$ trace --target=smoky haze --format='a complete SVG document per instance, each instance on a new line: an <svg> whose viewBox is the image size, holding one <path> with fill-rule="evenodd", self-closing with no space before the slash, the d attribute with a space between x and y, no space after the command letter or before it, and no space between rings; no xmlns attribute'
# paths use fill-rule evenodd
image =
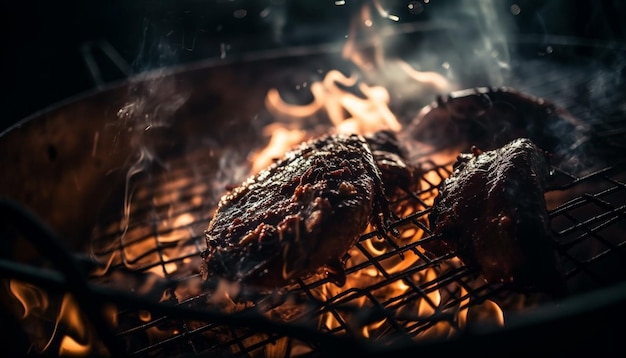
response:
<svg viewBox="0 0 626 358"><path fill-rule="evenodd" d="M151 66L182 64L209 58L234 57L244 52L324 43L336 40L348 32L348 20L362 2L346 1L340 7L332 1L276 0L246 1L128 1L86 2L81 1L55 2L38 0L28 3L16 2L2 11L4 31L7 36L3 44L3 76L7 89L2 97L3 114L0 131L24 118L74 96L97 89L81 50L87 43L106 44L129 65L136 60L144 35L146 21L157 26L160 36L178 51L173 63L159 63L152 58ZM574 7L568 0L553 1L505 1L485 2L495 4L494 10L509 31L519 36L514 51L508 46L510 59L521 53L531 56L547 56L567 62L573 57L595 58L613 50L595 46L602 42L612 48L623 46L626 32L622 19L626 5L619 1L578 1ZM400 18L393 27L400 29L404 26L429 21L440 12L449 14L451 21L469 11L464 1L380 1L381 5ZM126 74L97 46L92 52L105 84L126 79ZM396 44L395 52L413 52L419 48L412 39L414 34L409 33L385 40L388 47ZM432 45L422 57L423 63L436 62L438 47ZM462 51L458 56L468 62L478 61L474 54ZM479 22L486 32L493 26L502 27L502 22ZM592 45L584 48L570 45L572 39ZM493 46L500 52L501 44L492 36ZM559 39L560 45L550 41ZM489 81L498 82L497 76ZM477 72L476 77L485 77Z"/></svg>

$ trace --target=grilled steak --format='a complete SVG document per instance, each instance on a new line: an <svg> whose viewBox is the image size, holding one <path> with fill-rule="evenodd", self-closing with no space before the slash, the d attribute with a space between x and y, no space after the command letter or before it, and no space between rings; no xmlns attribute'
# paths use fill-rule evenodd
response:
<svg viewBox="0 0 626 358"><path fill-rule="evenodd" d="M549 166L544 152L528 139L519 138L498 149L483 152L475 147L472 153L460 155L454 167L454 172L442 185L429 217L435 239L423 245L431 254L438 256L453 252L467 265L478 269L489 283L501 282L526 290L546 291L555 294L562 294L564 289L553 240L550 233L548 215L544 195L546 181L549 174Z"/></svg>
<svg viewBox="0 0 626 358"><path fill-rule="evenodd" d="M430 144L438 148L447 148L474 144L484 150L492 150L505 145L514 139L522 137L528 138L543 149L550 152L552 156L552 164L561 167L578 166L582 157L578 153L589 150L586 143L591 132L588 125L564 108L551 101L506 87L481 87L455 91L444 96L440 96L431 104L423 108L418 115L408 127L408 132L416 139Z"/></svg>
<svg viewBox="0 0 626 358"><path fill-rule="evenodd" d="M231 280L264 287L278 287L319 272L323 269L341 286L345 281L344 266L347 253L370 222L384 230L384 222L389 219L388 204L381 179L382 175L367 140L359 135L328 135L304 143L267 168L253 176L221 198L217 210L206 231L207 250L203 253L205 275L216 275ZM383 135L371 138L379 157L384 149ZM398 159L399 153L393 153L392 159Z"/></svg>

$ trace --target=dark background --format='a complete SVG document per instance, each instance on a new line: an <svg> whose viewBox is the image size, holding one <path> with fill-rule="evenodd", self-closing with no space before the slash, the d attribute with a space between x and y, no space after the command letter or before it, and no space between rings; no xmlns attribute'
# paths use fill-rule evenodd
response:
<svg viewBox="0 0 626 358"><path fill-rule="evenodd" d="M2 95L0 132L23 118L73 96L97 89L98 84L105 85L154 68L188 63L208 58L232 57L247 52L337 41L339 34L347 33L350 18L364 2L346 0L344 6L337 6L334 0L259 0L255 1L219 0L190 0L168 1L159 0L59 1L37 1L15 2L3 8ZM621 21L626 8L626 1L510 1L494 2L516 31L522 34L544 34L570 36L624 48L625 28ZM464 1L381 1L389 11L400 16L400 22L423 21L443 7L464 6ZM99 71L97 82L87 66L85 53L91 54ZM522 10L515 17L511 13L513 3ZM408 11L409 2L423 11ZM118 66L110 57L120 56Z"/></svg>

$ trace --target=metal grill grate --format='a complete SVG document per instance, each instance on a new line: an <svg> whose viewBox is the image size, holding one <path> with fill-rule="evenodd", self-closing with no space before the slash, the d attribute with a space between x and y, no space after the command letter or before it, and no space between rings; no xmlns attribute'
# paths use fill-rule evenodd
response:
<svg viewBox="0 0 626 358"><path fill-rule="evenodd" d="M132 355L203 353L209 352L248 355L312 351L324 348L320 337L347 337L361 344L388 347L453 335L474 324L493 323L496 319L492 305L497 304L506 314L547 302L541 295L520 294L501 285L488 285L451 254L432 260L422 255L421 244L430 239L426 218L429 211L429 201L436 193L437 186L450 172L450 165L424 163L425 173L418 190L394 202L395 211L406 214L392 225L403 233L424 232L421 240L390 239L374 231L363 234L350 255L360 258L351 262L345 274L359 285L338 289L328 278L318 277L303 281L283 291L259 292L240 290L211 279L205 282L200 278L200 254L205 244L203 234L219 191L210 186L217 172L209 163L204 169L195 156L168 163L168 170L153 170L131 180L130 185L139 189L133 194L127 223L123 214L109 218L101 229L95 230L91 245L93 259L107 264L107 272L94 270L93 281L118 288L128 282L128 275L141 274L126 288L151 294L156 300L174 304L175 311L166 314L132 307L119 311L117 337L126 342ZM580 177L556 169L555 185L548 194L551 222L570 288L579 293L624 280L625 244L626 170L625 164L617 164ZM187 314L186 308L199 312L221 313L230 324ZM220 297L230 288L241 302L224 302ZM250 319L248 325L239 325L233 316ZM262 326L268 322L275 322L278 326Z"/></svg>
<svg viewBox="0 0 626 358"><path fill-rule="evenodd" d="M574 288L579 290L612 284L624 279L624 259L626 252L624 248L626 227L624 220L626 212L626 174L623 162L579 178L569 175L571 182L560 187L562 197L564 192L578 193L550 211L552 229L558 242L563 264L566 274ZM579 188L587 188L582 194Z"/></svg>
<svg viewBox="0 0 626 358"><path fill-rule="evenodd" d="M36 218L19 216L20 208L2 206L2 217L13 226L22 228L22 234L41 250L43 258L52 261L59 272L43 268L22 267L12 260L0 260L0 272L6 277L33 283L50 293L71 293L78 298L80 307L96 328L98 337L113 355L150 356L182 356L198 354L255 356L321 352L330 349L355 354L362 350L404 346L433 339L450 337L476 324L490 324L497 320L495 304L507 315L544 304L553 307L540 295L519 294L502 285L488 285L451 254L431 260L421 254L421 244L430 239L425 219L437 185L450 173L450 166L424 162L425 175L418 189L395 203L401 218L393 225L403 233L422 232L420 240L388 238L375 232L365 233L354 248L347 276L363 278L359 285L338 289L327 279L316 277L279 292L257 292L229 286L214 278L204 281L200 272L200 254L205 244L203 234L218 198L227 182L220 175L220 159L228 156L216 149L214 153L196 152L161 163L154 163L128 178L129 212L119 210L124 204L117 195L112 202L113 211L106 211L83 252L68 252L53 234L41 229ZM615 160L601 165L599 170L582 174L555 169L555 182L548 195L552 229L571 293L583 293L626 281L625 259L626 225L626 165ZM579 94L563 93L565 80L573 88L603 88L603 84L592 83L612 76L591 77L587 71L538 71L538 67L528 66L533 76L518 75L523 83L511 82L512 87L548 98L577 98L564 106L580 117L603 120L593 124L612 147L623 151L623 108L613 105L623 103L623 91L615 90L587 97L588 102L579 99ZM110 304L116 308L112 333L97 315L103 306ZM241 302L224 299L224 291L240 298ZM83 282L77 273L89 272L88 280Z"/></svg>

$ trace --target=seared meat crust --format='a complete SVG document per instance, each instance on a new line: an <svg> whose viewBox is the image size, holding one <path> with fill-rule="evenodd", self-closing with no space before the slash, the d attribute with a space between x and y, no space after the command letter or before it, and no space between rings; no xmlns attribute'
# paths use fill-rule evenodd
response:
<svg viewBox="0 0 626 358"><path fill-rule="evenodd" d="M563 286L554 244L549 229L549 220L544 196L546 181L549 175L549 166L544 152L528 139L519 138L498 149L483 152L474 148L473 153L460 155L451 176L445 180L436 199L429 218L435 240L425 243L425 249L437 256L455 252L466 265L477 268L488 282L510 283L515 287L530 290L539 290L562 294Z"/></svg>
<svg viewBox="0 0 626 358"><path fill-rule="evenodd" d="M346 254L371 221L380 228L386 218L388 205L382 185L381 174L367 141L359 135L328 135L302 144L269 167L248 179L221 199L215 214L206 231L207 250L203 253L205 275L216 275L232 280L265 287L276 287L286 285L296 278L304 278L320 271L323 267L341 286L345 280L343 269Z"/></svg>

